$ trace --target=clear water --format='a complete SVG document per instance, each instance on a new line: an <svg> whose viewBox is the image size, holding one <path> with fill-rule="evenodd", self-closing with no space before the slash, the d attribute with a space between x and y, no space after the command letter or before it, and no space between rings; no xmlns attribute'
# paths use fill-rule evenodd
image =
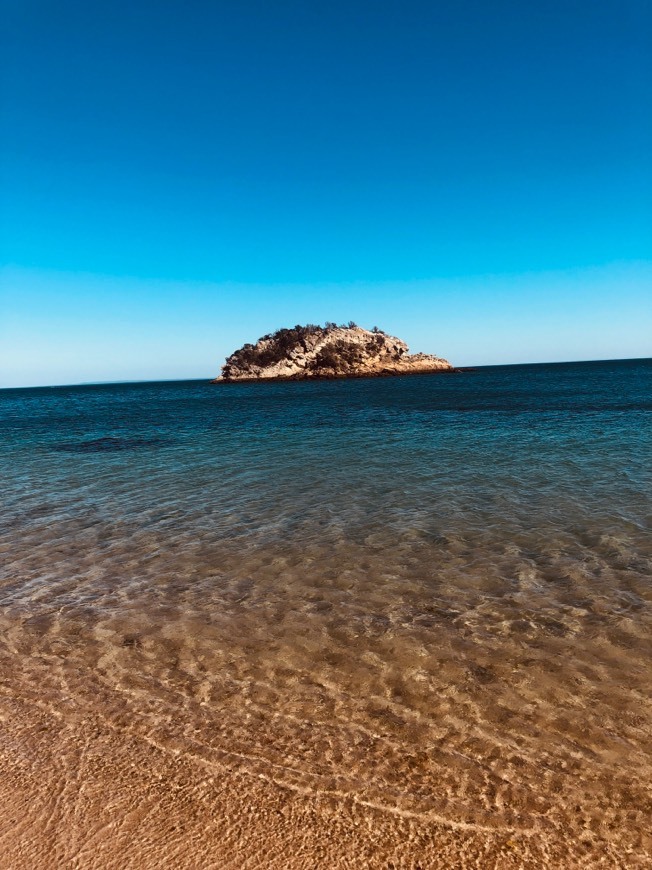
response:
<svg viewBox="0 0 652 870"><path fill-rule="evenodd" d="M546 838L569 834L589 854L643 855L651 810L652 688L652 360L484 368L463 374L362 380L216 386L196 381L0 391L0 460L3 472L3 508L0 529L0 651L14 691L85 703L121 728L143 733L175 752L272 780L293 790L349 799L391 814Z"/></svg>

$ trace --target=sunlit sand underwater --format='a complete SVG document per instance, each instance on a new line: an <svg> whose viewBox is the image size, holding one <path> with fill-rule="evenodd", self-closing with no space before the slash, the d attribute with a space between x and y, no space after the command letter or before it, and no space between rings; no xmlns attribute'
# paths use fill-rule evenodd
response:
<svg viewBox="0 0 652 870"><path fill-rule="evenodd" d="M269 867L278 868L649 867L652 863L652 534L652 362L626 362L490 368L467 373L375 380L214 386L192 382L3 391L0 396L4 506L0 528L0 842L6 867Z"/></svg>

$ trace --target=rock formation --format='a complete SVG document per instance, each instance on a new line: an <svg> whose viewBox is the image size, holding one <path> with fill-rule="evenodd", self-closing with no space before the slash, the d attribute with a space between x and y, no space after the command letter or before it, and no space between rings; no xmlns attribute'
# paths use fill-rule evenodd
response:
<svg viewBox="0 0 652 870"><path fill-rule="evenodd" d="M259 339L256 344L246 344L227 358L220 377L216 378L214 383L226 382L268 380L375 376L454 371L449 362L436 356L421 353L409 354L406 343L377 329L366 330L351 322L346 326L328 322L324 327L310 325L278 330Z"/></svg>

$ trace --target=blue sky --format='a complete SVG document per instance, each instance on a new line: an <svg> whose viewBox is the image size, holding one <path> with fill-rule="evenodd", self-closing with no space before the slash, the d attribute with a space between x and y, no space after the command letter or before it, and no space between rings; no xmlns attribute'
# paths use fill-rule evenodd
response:
<svg viewBox="0 0 652 870"><path fill-rule="evenodd" d="M3 0L1 181L4 193L1 207L0 386L109 380L213 376L229 351L269 330L298 322L352 319L399 334L416 350L438 352L460 365L652 355L652 163L652 116L650 112L652 8L646 0L611 2L359 2L142 2L85 3Z"/></svg>

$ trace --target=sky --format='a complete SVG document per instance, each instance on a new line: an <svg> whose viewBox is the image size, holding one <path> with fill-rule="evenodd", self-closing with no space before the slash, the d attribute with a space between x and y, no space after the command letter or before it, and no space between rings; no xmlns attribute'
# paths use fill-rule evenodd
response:
<svg viewBox="0 0 652 870"><path fill-rule="evenodd" d="M0 124L0 387L97 381L213 377L230 351L276 328L297 323L353 320L401 336L414 351L436 352L461 365L652 356L652 58L652 4L647 0L568 0L531 4L519 0L279 1L225 0L0 1L2 97Z"/></svg>

